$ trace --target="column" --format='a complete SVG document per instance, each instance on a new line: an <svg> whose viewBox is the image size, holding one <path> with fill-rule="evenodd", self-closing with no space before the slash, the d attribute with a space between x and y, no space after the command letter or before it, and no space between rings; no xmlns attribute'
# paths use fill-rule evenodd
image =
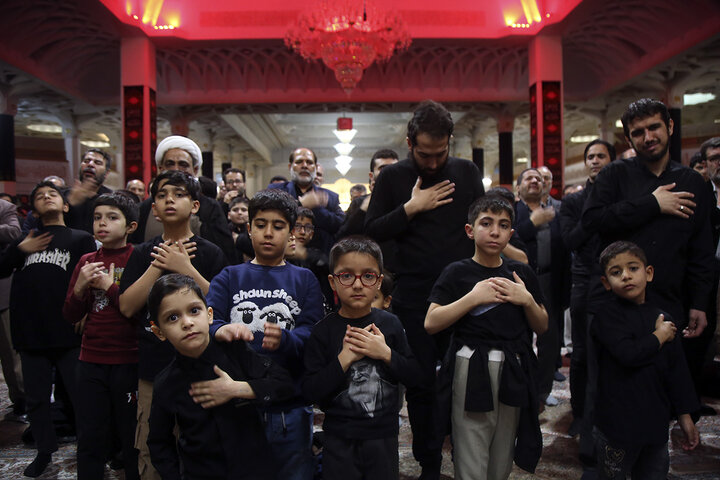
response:
<svg viewBox="0 0 720 480"><path fill-rule="evenodd" d="M156 123L156 70L155 47L146 36L121 38L121 69L124 172L123 184L132 179L141 179L147 186L156 171L154 156L157 142Z"/></svg>
<svg viewBox="0 0 720 480"><path fill-rule="evenodd" d="M0 189L4 192L12 195L16 194L15 150L14 139L14 116L17 111L17 107L10 95L10 85L0 84Z"/></svg>
<svg viewBox="0 0 720 480"><path fill-rule="evenodd" d="M81 150L81 145L79 139L79 130L76 121L71 114L59 116L63 129L63 134L66 160L68 164L68 172L66 180L67 185L71 186L77 177L79 171L79 167Z"/></svg>
<svg viewBox="0 0 720 480"><path fill-rule="evenodd" d="M514 166L513 149L513 135L515 115L506 110L502 110L497 118L499 162L498 166L499 170L499 184L512 187L514 174L513 170Z"/></svg>
<svg viewBox="0 0 720 480"><path fill-rule="evenodd" d="M553 184L550 195L556 198L561 198L564 181L564 164L563 131L562 45L560 36L538 35L531 40L529 47L529 84L531 123L530 129L531 143L531 166L547 166L553 174Z"/></svg>

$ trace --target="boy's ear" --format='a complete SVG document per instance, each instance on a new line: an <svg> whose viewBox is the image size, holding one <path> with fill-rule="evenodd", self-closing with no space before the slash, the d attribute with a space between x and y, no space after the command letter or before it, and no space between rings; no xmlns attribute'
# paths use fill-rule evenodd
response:
<svg viewBox="0 0 720 480"><path fill-rule="evenodd" d="M213 311L212 307L207 307L208 315L209 324L212 324L213 322Z"/></svg>
<svg viewBox="0 0 720 480"><path fill-rule="evenodd" d="M194 200L193 202L193 206L191 210L192 215L197 213L199 209L200 203L198 200Z"/></svg>
<svg viewBox="0 0 720 480"><path fill-rule="evenodd" d="M63 209L62 209L64 213L65 213L69 212L69 203L65 202L63 204Z"/></svg>
<svg viewBox="0 0 720 480"><path fill-rule="evenodd" d="M159 340L163 341L167 340L160 328L156 325L154 321L151 321L151 329L152 331Z"/></svg>
<svg viewBox="0 0 720 480"><path fill-rule="evenodd" d="M335 277L331 274L329 274L328 277L328 281L332 290L335 292L337 289L335 283Z"/></svg>
<svg viewBox="0 0 720 480"><path fill-rule="evenodd" d="M126 228L126 233L129 234L133 233L137 228L138 226L138 222L134 221L133 220Z"/></svg>
<svg viewBox="0 0 720 480"><path fill-rule="evenodd" d="M384 297L383 305L383 309L387 310L390 307L392 299L392 295L387 295L389 296Z"/></svg>
<svg viewBox="0 0 720 480"><path fill-rule="evenodd" d="M378 278L378 282L376 284L376 289L379 290L380 290L382 283L382 282L384 278L384 274L380 274Z"/></svg>
<svg viewBox="0 0 720 480"><path fill-rule="evenodd" d="M601 276L601 281L606 290L609 291L611 290L611 287L609 282L605 276Z"/></svg>
<svg viewBox="0 0 720 480"><path fill-rule="evenodd" d="M157 211L155 202L153 201L151 205L152 212L154 217L157 217Z"/></svg>
<svg viewBox="0 0 720 480"><path fill-rule="evenodd" d="M647 282L652 282L652 281L654 277L654 268L652 265L648 265L647 267L646 265Z"/></svg>
<svg viewBox="0 0 720 480"><path fill-rule="evenodd" d="M473 227L473 226L469 224L465 224L465 230L467 235L469 239L474 240Z"/></svg>

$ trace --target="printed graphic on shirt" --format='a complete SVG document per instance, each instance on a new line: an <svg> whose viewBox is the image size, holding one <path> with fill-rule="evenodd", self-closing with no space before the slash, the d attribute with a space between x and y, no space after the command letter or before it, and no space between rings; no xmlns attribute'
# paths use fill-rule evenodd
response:
<svg viewBox="0 0 720 480"><path fill-rule="evenodd" d="M376 362L367 358L363 358L350 366L347 372L348 388L337 395L335 401L354 414L353 416L373 418L378 413L397 404L398 394L397 386L383 379Z"/></svg>
<svg viewBox="0 0 720 480"><path fill-rule="evenodd" d="M52 264L58 266L67 272L67 267L71 257L71 253L67 250L62 250L55 248L56 249L32 253L26 257L24 264L23 269L31 265L39 263L48 264Z"/></svg>
<svg viewBox="0 0 720 480"><path fill-rule="evenodd" d="M274 303L261 308L253 302L249 301L243 301L232 307L230 314L230 319L231 323L243 323L249 328L251 332L264 332L264 326L266 322L278 324L282 328L286 330L293 330L295 326L295 320L293 316L293 312L300 313L299 307L295 309L291 310L291 306L281 302ZM285 299L290 299L293 303L298 304L291 297L286 295ZM234 300L240 296L235 295Z"/></svg>
<svg viewBox="0 0 720 480"><path fill-rule="evenodd" d="M91 290L93 296L92 309L93 312L100 312L110 304L109 299L106 294L106 290L96 289ZM124 268L115 268L113 278L114 283L119 286L122 275ZM106 268L102 270L106 274L110 271Z"/></svg>

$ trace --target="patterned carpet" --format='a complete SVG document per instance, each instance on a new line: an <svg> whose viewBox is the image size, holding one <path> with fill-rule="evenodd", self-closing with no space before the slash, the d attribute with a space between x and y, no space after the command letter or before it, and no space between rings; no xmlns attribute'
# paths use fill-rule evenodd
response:
<svg viewBox="0 0 720 480"><path fill-rule="evenodd" d="M560 401L559 406L546 408L540 418L544 444L543 454L536 473L532 475L515 468L510 478L514 480L539 479L555 480L580 479L581 468L577 458L577 440L569 437L566 433L572 419L569 403L569 386L566 382L555 382L553 393ZM678 444L670 441L671 467L669 479L697 480L720 479L720 416L702 418L698 423L702 444L694 451L688 454L682 451ZM34 458L35 450L24 445L20 438L25 425L0 420L0 479L20 479L25 466ZM53 456L53 462L40 479L75 479L75 443L62 446ZM411 436L406 410L401 411L402 423L400 437L400 480L416 479L420 472L411 452ZM449 443L445 443L443 471L443 480L454 479ZM0 419L10 410L5 383L0 383ZM105 479L124 479L123 472L106 469ZM720 400L705 398L705 402L720 411ZM567 377L568 372L566 367L561 370ZM680 431L673 430L673 436Z"/></svg>

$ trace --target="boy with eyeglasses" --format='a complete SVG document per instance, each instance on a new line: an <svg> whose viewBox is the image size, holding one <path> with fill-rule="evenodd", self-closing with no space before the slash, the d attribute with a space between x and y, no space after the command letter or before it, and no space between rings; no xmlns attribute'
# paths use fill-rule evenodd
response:
<svg viewBox="0 0 720 480"><path fill-rule="evenodd" d="M398 431L397 408L400 383L415 386L422 374L410 349L401 323L394 314L371 307L382 282L382 255L379 245L365 237L351 236L340 241L331 249L330 257L331 275L327 278L340 301L340 311L329 315L316 325L307 343L305 355L305 374L302 384L303 394L326 412L323 427L325 435L323 454L323 479L351 478L398 479Z"/></svg>
<svg viewBox="0 0 720 480"><path fill-rule="evenodd" d="M312 406L301 396L299 383L303 372L302 361L305 343L315 323L323 317L322 298L317 280L309 270L285 262L285 251L297 216L297 202L283 190L271 189L258 192L249 202L249 232L255 254L254 260L225 268L212 280L207 296L208 304L214 310L214 320L209 332L219 341L247 340L255 351L268 356L272 360L289 371L295 383L296 393L288 401L262 408L266 434L278 472L276 478L284 480L309 480L313 478L314 464L311 450L312 428Z"/></svg>

